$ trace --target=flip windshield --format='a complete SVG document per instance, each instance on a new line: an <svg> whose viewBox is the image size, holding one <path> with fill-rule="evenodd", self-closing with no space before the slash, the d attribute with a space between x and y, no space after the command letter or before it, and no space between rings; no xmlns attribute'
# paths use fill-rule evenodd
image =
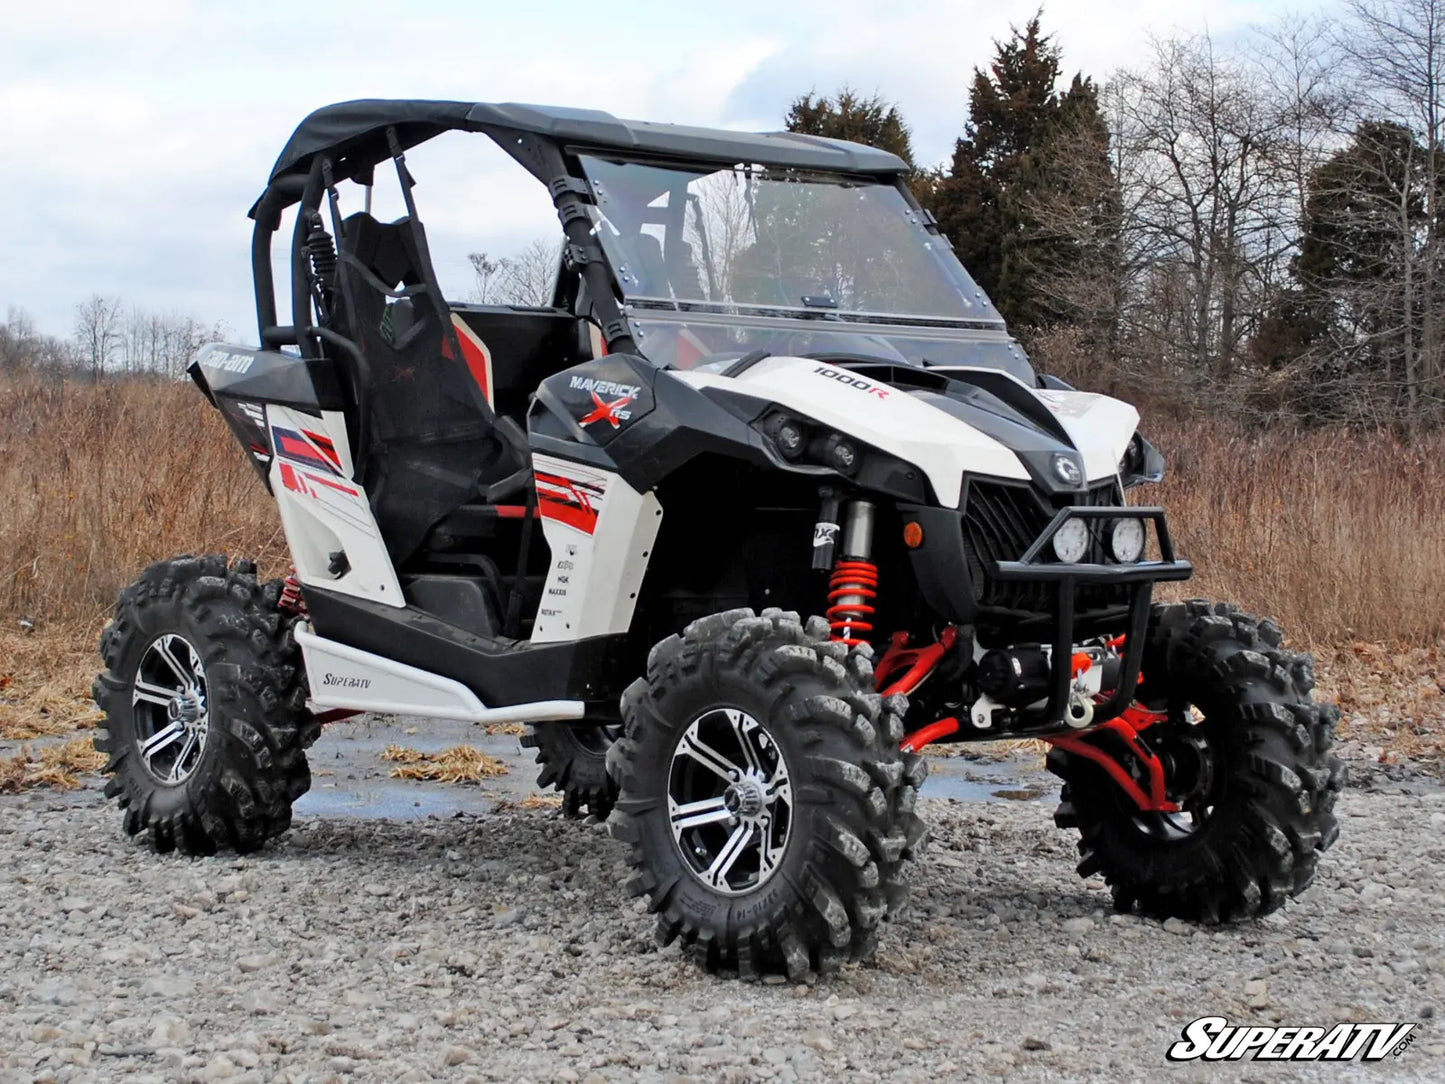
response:
<svg viewBox="0 0 1445 1084"><path fill-rule="evenodd" d="M911 363L988 365L1027 374L1027 360L1003 331L1002 319L944 242L924 226L920 215L896 187L859 178L744 165L714 169L678 167L583 156L581 162L595 194L602 243L617 273L639 345L651 359L687 368L725 361L745 352L854 354Z"/></svg>

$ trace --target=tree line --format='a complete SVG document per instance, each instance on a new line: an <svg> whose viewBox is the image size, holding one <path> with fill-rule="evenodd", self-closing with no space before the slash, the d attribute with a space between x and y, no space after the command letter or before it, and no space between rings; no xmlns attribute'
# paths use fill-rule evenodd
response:
<svg viewBox="0 0 1445 1084"><path fill-rule="evenodd" d="M1088 387L1263 419L1397 426L1409 430L1445 422L1445 247L1441 235L1445 178L1445 0L1346 0L1336 17L1282 19L1225 50L1205 34L1154 40L1147 62L1098 82L1082 73L1065 78L1061 48L1044 29L1042 12L999 44L988 68L975 70L968 96L967 123L947 164L919 164L905 119L886 97L848 90L796 98L785 120L790 130L857 140L893 151L909 162L912 189L1040 366Z"/></svg>
<svg viewBox="0 0 1445 1084"><path fill-rule="evenodd" d="M14 376L26 373L97 380L118 376L156 375L168 377L181 377L201 346L227 337L220 325L208 325L186 315L156 313L129 306L117 298L95 294L75 306L72 333L68 338L40 334L33 319L22 309L11 307L0 325L0 375Z"/></svg>

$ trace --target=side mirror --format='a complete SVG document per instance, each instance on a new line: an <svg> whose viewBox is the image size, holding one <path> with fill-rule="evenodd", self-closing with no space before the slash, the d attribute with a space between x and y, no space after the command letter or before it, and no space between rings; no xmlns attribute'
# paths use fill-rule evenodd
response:
<svg viewBox="0 0 1445 1084"><path fill-rule="evenodd" d="M1161 482L1165 473L1165 461L1161 452L1136 431L1130 442L1120 463L1120 475L1123 486L1127 489L1140 484Z"/></svg>

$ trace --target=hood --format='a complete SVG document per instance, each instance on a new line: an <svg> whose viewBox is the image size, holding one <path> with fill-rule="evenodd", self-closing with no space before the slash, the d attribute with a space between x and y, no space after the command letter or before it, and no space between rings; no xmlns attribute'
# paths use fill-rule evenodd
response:
<svg viewBox="0 0 1445 1084"><path fill-rule="evenodd" d="M671 375L699 389L711 387L769 401L896 456L924 471L941 505L959 507L964 474L1031 481L1051 492L1078 492L1116 475L1119 463L1139 421L1135 409L1115 399L1091 393L1037 389L1000 370L968 368L924 369L911 366L838 364L806 358L770 356L732 377L705 371L674 371ZM1065 485L1051 469L1056 455L1072 458L1082 476L1077 485Z"/></svg>

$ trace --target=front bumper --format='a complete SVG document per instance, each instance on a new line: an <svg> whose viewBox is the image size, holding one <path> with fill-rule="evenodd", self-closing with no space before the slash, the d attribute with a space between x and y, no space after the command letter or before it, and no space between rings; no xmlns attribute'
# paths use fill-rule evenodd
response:
<svg viewBox="0 0 1445 1084"><path fill-rule="evenodd" d="M1126 633L1121 681L1109 700L1095 709L1094 718L1102 722L1119 714L1131 701L1140 670L1154 583L1190 579L1193 565L1176 557L1162 508L1113 505L1083 505L1060 508L1039 520L1043 526L1013 532L1016 559L1000 559L998 554L978 553L965 538L964 515L954 509L900 505L902 516L923 526L923 546L910 551L919 587L939 616L950 623L978 627L995 640L1016 644L1048 642L1056 659L1069 660L1074 644L1103 630ZM1054 561L1050 542L1063 523L1075 518L1104 523L1125 517L1152 524L1160 559L1124 564L1100 562L1065 564ZM1031 719L1031 730L1057 722L1062 729L1071 678L1067 662L1054 670L1044 720ZM974 585L983 578L985 591L996 597L999 589L1022 587L1028 590L1003 593L1029 599L1026 609L989 605Z"/></svg>
<svg viewBox="0 0 1445 1084"><path fill-rule="evenodd" d="M1095 585L1128 585L1131 589L1120 680L1108 699L1094 709L1093 720L1096 725L1118 716L1132 701L1141 669L1154 583L1186 580L1193 575L1193 564L1176 558L1162 507L1112 507L1082 506L1061 509L1018 561L993 561L990 574L1001 582L1049 583L1055 587L1052 683L1043 719L1063 725L1071 678L1067 660L1071 659L1075 632L1076 593L1080 587ZM1072 519L1108 521L1137 519L1153 525L1161 558L1129 564L1055 564L1042 560L1059 528Z"/></svg>

